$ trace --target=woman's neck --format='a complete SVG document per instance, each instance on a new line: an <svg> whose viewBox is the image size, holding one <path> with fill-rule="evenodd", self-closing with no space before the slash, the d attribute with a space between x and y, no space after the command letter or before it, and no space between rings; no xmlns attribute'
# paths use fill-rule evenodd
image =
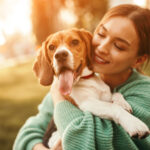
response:
<svg viewBox="0 0 150 150"><path fill-rule="evenodd" d="M132 70L130 68L128 71L119 73L120 74L102 74L100 75L102 80L107 84L110 86L111 90L112 90L116 87L122 84L126 81L127 81L127 80L130 76L132 74Z"/></svg>

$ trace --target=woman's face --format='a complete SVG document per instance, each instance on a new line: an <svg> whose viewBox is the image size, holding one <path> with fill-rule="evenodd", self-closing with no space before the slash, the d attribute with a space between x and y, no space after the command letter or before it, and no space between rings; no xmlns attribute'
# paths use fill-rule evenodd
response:
<svg viewBox="0 0 150 150"><path fill-rule="evenodd" d="M131 21L127 18L123 17L113 17L115 18L110 18L106 23L99 25L94 34L93 40L92 42L95 49L94 54L94 71L99 73L111 75L111 74L115 74L126 73L129 69L135 65L137 60L138 44L139 39L134 26Z"/></svg>

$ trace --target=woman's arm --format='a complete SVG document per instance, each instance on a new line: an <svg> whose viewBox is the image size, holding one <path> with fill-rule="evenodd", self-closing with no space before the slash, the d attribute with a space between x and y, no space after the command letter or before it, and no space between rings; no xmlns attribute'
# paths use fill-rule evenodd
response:
<svg viewBox="0 0 150 150"><path fill-rule="evenodd" d="M101 119L98 117L92 115L91 113L87 112L83 112L81 111L77 108L67 101L63 101L65 102L58 103L56 106L54 114L55 122L60 133L61 132L63 149L68 150L76 150L74 149L83 150L94 150L103 149L107 150L114 149L117 145L121 144L123 148L123 144L127 148L131 150L136 148L136 147L131 139L128 134L124 131L122 127L108 120ZM123 138L123 140L120 144L119 139L122 140ZM116 142L114 143L115 138ZM126 142L123 141L126 140Z"/></svg>
<svg viewBox="0 0 150 150"><path fill-rule="evenodd" d="M47 127L48 124L52 116L53 112L53 103L50 94L48 94L44 99L42 103L42 104L39 105L39 113L35 116L29 118L20 130L16 138L13 148L13 150L32 150L33 147L38 143L42 143L43 136Z"/></svg>
<svg viewBox="0 0 150 150"><path fill-rule="evenodd" d="M125 149L136 150L140 149L149 150L150 148L150 136L142 140L138 139L131 138L121 126L114 123L114 122L107 120L101 119L98 117L92 115L91 113L87 112L83 112L67 101L61 101L56 104L54 114L55 122L60 133L62 137L62 141L63 149L68 150L72 150L76 149L81 150L94 150L103 149L107 150L114 149L121 149L121 150ZM138 88L141 89L141 85L137 85L135 86L136 88L132 87L132 89L126 90L125 95L126 100L131 104L133 111L133 115L140 118L143 121L150 127L150 111L147 110L150 108L150 93L149 88L150 90L150 84L145 88L149 90L144 94L145 96L146 97L141 97L141 95L137 89Z"/></svg>

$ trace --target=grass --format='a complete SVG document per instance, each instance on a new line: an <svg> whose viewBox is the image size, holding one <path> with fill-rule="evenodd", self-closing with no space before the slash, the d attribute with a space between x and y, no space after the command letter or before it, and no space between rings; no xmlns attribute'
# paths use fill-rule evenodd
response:
<svg viewBox="0 0 150 150"><path fill-rule="evenodd" d="M27 118L37 113L37 106L41 101L50 88L48 87L44 87L39 84L37 80L32 71L32 67L33 61L31 61L24 64L21 64L13 67L5 68L0 70L0 130L0 148L4 150L11 150L15 138L20 128L24 123Z"/></svg>
<svg viewBox="0 0 150 150"><path fill-rule="evenodd" d="M13 143L18 132L20 128L24 123L27 118L37 113L37 106L42 100L45 95L48 91L50 87L44 87L39 84L37 80L32 71L32 67L33 61L31 60L32 61L12 67L1 69L0 70L0 148L3 150L11 150L12 148ZM150 75L150 67L147 67L145 71L144 72L149 75Z"/></svg>

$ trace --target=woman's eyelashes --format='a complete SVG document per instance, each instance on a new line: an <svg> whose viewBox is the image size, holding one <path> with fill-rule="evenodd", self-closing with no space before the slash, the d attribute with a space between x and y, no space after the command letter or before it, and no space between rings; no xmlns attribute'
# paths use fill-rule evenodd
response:
<svg viewBox="0 0 150 150"><path fill-rule="evenodd" d="M98 35L98 36L102 38L106 37L104 33L103 32L99 32Z"/></svg>
<svg viewBox="0 0 150 150"><path fill-rule="evenodd" d="M116 49L117 48L119 50L123 51L128 49L129 47L127 44L121 41L114 41L114 43L113 43Z"/></svg>
<svg viewBox="0 0 150 150"><path fill-rule="evenodd" d="M126 50L126 47L117 43L118 42L114 42L114 46L118 49L124 51L122 50Z"/></svg>

